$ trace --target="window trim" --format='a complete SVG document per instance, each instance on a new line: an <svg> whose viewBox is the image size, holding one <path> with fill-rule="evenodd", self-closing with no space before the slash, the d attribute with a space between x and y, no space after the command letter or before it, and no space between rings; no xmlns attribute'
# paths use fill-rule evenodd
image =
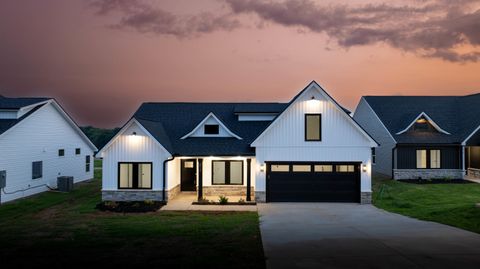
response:
<svg viewBox="0 0 480 269"><path fill-rule="evenodd" d="M374 147L371 148L371 153L372 165L375 165L376 163L376 148Z"/></svg>
<svg viewBox="0 0 480 269"><path fill-rule="evenodd" d="M218 124L204 124L204 135L219 135L220 133L220 125ZM216 132L212 133L208 133L207 130L206 126L216 126Z"/></svg>
<svg viewBox="0 0 480 269"><path fill-rule="evenodd" d="M57 155L59 156L57 157L65 157L65 149L58 149Z"/></svg>
<svg viewBox="0 0 480 269"><path fill-rule="evenodd" d="M424 170L425 169L443 169L442 166L442 150L439 148L419 148L415 149L415 162L417 165L417 151L424 150L426 151L426 167L424 168L420 168L415 165L416 169ZM431 165L431 151L433 151L434 150L438 150L439 152L440 159L438 168L432 168Z"/></svg>
<svg viewBox="0 0 480 269"><path fill-rule="evenodd" d="M91 162L92 158L91 155L85 155L85 172L87 172L87 173L91 171L91 166L92 160Z"/></svg>
<svg viewBox="0 0 480 269"><path fill-rule="evenodd" d="M243 186L244 184L244 160L212 160L211 163L211 184L214 185L230 185ZM233 162L241 162L242 166L242 171L241 169L242 174L241 176L242 182L240 183L230 183L230 163ZM214 183L214 170L213 165L214 167L214 162L225 162L225 183Z"/></svg>
<svg viewBox="0 0 480 269"><path fill-rule="evenodd" d="M307 142L318 142L322 141L322 114L320 113L305 113L304 120L304 140ZM307 118L310 116L319 116L319 139L308 139L307 134Z"/></svg>
<svg viewBox="0 0 480 269"><path fill-rule="evenodd" d="M33 161L32 164L32 180L35 180L43 178L43 161ZM40 175L37 177L34 176L34 163L40 163L41 167L40 171Z"/></svg>
<svg viewBox="0 0 480 269"><path fill-rule="evenodd" d="M75 148L75 155L81 155L81 148Z"/></svg>
<svg viewBox="0 0 480 269"><path fill-rule="evenodd" d="M117 189L120 190L149 190L153 189L153 163L151 162L118 162L117 165ZM120 187L120 168L121 164L150 164L150 173L151 177L150 182L150 187L148 188L142 188L136 187L138 188L128 187ZM132 180L132 185L134 185L133 182L133 177ZM137 179L137 187L138 185L138 177Z"/></svg>

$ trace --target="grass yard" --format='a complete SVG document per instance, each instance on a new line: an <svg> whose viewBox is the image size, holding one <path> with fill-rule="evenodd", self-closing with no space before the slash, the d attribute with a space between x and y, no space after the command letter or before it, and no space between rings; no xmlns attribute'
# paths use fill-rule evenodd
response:
<svg viewBox="0 0 480 269"><path fill-rule="evenodd" d="M25 267L33 265L37 268L41 266L57 267L70 266L81 267L105 264L110 267L117 266L124 267L133 265L144 266L174 266L180 268L196 267L201 268L264 268L265 264L259 228L258 213L246 212L239 213L161 212L157 213L125 214L99 212L93 208L100 200L101 170L96 169L95 180L77 185L73 193L66 194L49 192L12 203L0 206L0 259L4 269L5 265Z"/></svg>
<svg viewBox="0 0 480 269"><path fill-rule="evenodd" d="M480 203L480 184L431 184L419 185L378 178L373 178L373 201L374 205L385 210L413 217L418 219L432 221L441 223L480 233L480 208L475 208L475 203Z"/></svg>

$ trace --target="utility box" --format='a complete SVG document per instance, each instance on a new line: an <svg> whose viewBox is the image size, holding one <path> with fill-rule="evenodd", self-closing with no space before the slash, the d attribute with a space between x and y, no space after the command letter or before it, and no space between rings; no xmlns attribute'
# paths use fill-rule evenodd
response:
<svg viewBox="0 0 480 269"><path fill-rule="evenodd" d="M3 188L7 187L6 186L6 170L1 170L0 173L0 189Z"/></svg>
<svg viewBox="0 0 480 269"><path fill-rule="evenodd" d="M57 189L62 192L69 192L73 190L74 186L74 182L73 177L69 176L62 176L57 178Z"/></svg>

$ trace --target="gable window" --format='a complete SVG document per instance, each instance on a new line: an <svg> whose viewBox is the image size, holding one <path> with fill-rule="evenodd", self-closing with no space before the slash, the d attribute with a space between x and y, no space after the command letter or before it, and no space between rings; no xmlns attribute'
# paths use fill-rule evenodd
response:
<svg viewBox="0 0 480 269"><path fill-rule="evenodd" d="M219 134L219 125L213 124L208 124L204 125L204 134L214 135L215 134Z"/></svg>
<svg viewBox="0 0 480 269"><path fill-rule="evenodd" d="M65 154L65 150L63 149L59 149L58 152L58 156L64 156Z"/></svg>
<svg viewBox="0 0 480 269"><path fill-rule="evenodd" d="M135 163L131 162L129 163L118 163L118 189L152 189L152 163Z"/></svg>
<svg viewBox="0 0 480 269"><path fill-rule="evenodd" d="M243 185L243 161L227 161L214 160L212 163L212 184L217 185Z"/></svg>
<svg viewBox="0 0 480 269"><path fill-rule="evenodd" d="M440 168L441 164L441 151L439 150L430 150L430 168L434 169L436 168Z"/></svg>
<svg viewBox="0 0 480 269"><path fill-rule="evenodd" d="M87 155L85 161L86 165L85 170L86 172L90 172L91 158L91 156L89 155Z"/></svg>
<svg viewBox="0 0 480 269"><path fill-rule="evenodd" d="M75 154L78 155L82 154L81 153L81 149L80 148L76 148L75 150Z"/></svg>
<svg viewBox="0 0 480 269"><path fill-rule="evenodd" d="M305 141L321 141L321 114L305 114Z"/></svg>
<svg viewBox="0 0 480 269"><path fill-rule="evenodd" d="M372 164L376 164L376 148L371 148L371 152Z"/></svg>
<svg viewBox="0 0 480 269"><path fill-rule="evenodd" d="M37 162L32 162L32 179L35 179L42 178L43 174L43 162L41 161L35 161Z"/></svg>

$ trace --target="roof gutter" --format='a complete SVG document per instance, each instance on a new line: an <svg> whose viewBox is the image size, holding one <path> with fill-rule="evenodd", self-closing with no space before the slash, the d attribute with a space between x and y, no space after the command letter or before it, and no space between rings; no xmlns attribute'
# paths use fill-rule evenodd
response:
<svg viewBox="0 0 480 269"><path fill-rule="evenodd" d="M163 161L163 175L162 192L162 202L166 203L165 194L166 196L166 187L165 189L166 181L166 167L167 163L175 159L175 157L173 154L171 159L167 159Z"/></svg>

